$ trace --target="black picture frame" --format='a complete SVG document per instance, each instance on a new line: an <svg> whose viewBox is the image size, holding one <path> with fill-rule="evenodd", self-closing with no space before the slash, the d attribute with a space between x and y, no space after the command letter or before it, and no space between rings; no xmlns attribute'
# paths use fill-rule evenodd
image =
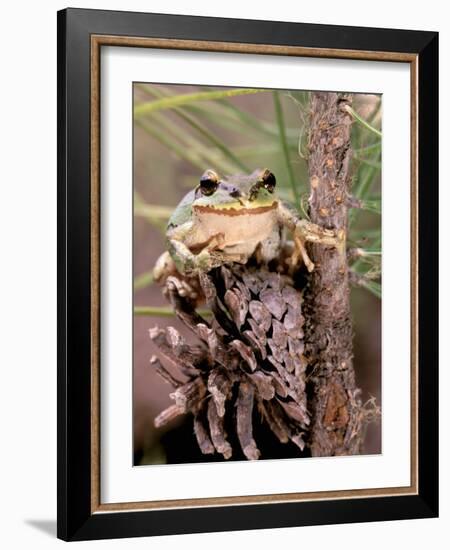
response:
<svg viewBox="0 0 450 550"><path fill-rule="evenodd" d="M58 11L58 427L58 537L65 540L79 540L281 527L436 517L438 513L438 74L438 33L430 32L259 21L78 9ZM96 482L91 460L91 359L93 354L91 335L91 75L91 35L156 38L305 47L358 52L392 52L412 54L417 57L418 257L418 492L413 495L240 505L214 506L95 513L92 507L92 484Z"/></svg>

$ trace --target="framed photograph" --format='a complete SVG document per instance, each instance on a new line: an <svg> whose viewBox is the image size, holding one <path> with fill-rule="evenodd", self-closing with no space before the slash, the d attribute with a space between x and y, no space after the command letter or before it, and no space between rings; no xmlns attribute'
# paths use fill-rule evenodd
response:
<svg viewBox="0 0 450 550"><path fill-rule="evenodd" d="M429 32L74 9L58 12L58 537L76 540L433 517L438 515L438 333L437 246L438 34Z"/></svg>

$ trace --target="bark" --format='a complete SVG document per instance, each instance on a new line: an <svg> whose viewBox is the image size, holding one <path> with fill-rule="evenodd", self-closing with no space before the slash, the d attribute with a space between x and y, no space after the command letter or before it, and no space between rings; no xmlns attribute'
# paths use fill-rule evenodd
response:
<svg viewBox="0 0 450 550"><path fill-rule="evenodd" d="M312 421L309 445L313 456L326 456L359 454L361 445L363 421L363 414L353 366L353 333L350 306L349 274L344 246L341 250L313 243L309 252L316 269L310 274L304 297L306 355L308 359L309 387L310 394L308 408L312 416ZM352 153L350 140L351 118L345 108L353 101L349 94L326 93L312 93L309 144L309 174L310 191L309 204L311 221L326 228L335 230L342 236L346 236L351 183L350 164Z"/></svg>

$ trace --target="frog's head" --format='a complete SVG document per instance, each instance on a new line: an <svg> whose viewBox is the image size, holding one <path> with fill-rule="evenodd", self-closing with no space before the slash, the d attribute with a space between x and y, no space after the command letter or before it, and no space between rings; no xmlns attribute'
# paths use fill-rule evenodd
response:
<svg viewBox="0 0 450 550"><path fill-rule="evenodd" d="M277 207L277 198L274 192L276 184L275 176L267 169L255 170L251 175L238 174L221 178L212 170L205 171L200 180L200 184L195 191L195 199L193 203L194 210L203 211L219 211L224 214L235 215L241 213L250 213L256 209L260 211Z"/></svg>

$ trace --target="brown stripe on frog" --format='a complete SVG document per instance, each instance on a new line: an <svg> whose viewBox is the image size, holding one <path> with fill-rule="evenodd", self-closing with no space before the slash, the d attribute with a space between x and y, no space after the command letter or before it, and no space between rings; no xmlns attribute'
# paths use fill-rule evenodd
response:
<svg viewBox="0 0 450 550"><path fill-rule="evenodd" d="M260 214L268 212L277 208L278 204L276 201L269 206L263 206L251 208L243 208L239 209L231 208L217 208L212 206L194 205L193 206L194 211L201 213L212 213L220 215L230 216L249 215Z"/></svg>

